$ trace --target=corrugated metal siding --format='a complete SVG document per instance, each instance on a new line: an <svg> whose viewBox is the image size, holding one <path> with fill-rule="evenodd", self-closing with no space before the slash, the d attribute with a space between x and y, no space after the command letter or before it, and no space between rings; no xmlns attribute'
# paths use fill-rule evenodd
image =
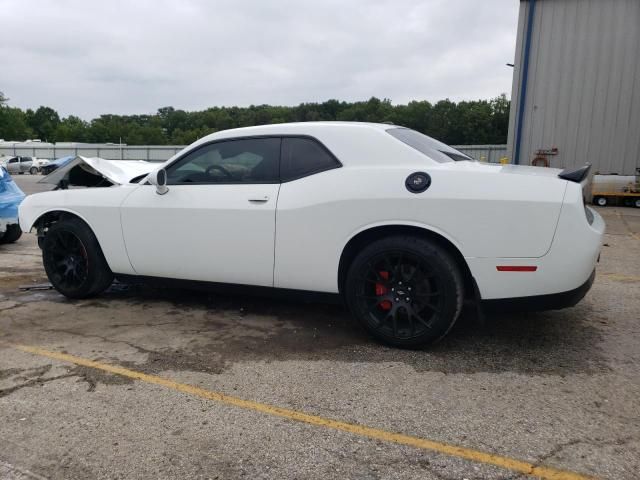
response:
<svg viewBox="0 0 640 480"><path fill-rule="evenodd" d="M559 155L550 157L552 166L561 167L592 163L594 171L605 173L634 174L640 162L640 0L536 0L529 66L529 81L524 110L520 157L520 164L530 164L537 149L559 148ZM512 159L522 79L522 65L526 22L531 0L521 1L516 52L508 146L508 156Z"/></svg>

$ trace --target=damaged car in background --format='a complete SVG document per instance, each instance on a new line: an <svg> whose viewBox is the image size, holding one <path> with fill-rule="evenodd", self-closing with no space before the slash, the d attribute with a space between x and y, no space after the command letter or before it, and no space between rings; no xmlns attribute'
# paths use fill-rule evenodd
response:
<svg viewBox="0 0 640 480"><path fill-rule="evenodd" d="M417 348L442 338L453 326L466 299L481 307L510 307L530 310L555 309L576 305L592 285L605 226L601 217L583 202L589 166L571 170L479 163L451 147L415 131L393 125L346 122L311 122L250 127L217 132L201 139L162 164L77 158L44 179L60 190L30 195L20 206L20 223L24 231L37 231L46 272L55 289L69 298L85 298L102 293L116 279L160 282L191 286L251 286L249 291L314 292L341 298L361 325L378 340L399 347Z"/></svg>
<svg viewBox="0 0 640 480"><path fill-rule="evenodd" d="M7 243L12 243L18 240L22 234L19 224L18 215L18 207L26 196L13 180L11 176L5 168L0 165L0 244Z"/></svg>

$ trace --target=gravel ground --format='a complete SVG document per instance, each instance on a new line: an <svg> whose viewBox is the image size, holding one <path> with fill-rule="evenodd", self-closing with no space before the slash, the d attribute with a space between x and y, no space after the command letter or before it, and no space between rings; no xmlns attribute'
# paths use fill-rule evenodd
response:
<svg viewBox="0 0 640 480"><path fill-rule="evenodd" d="M27 234L14 245L0 246L0 479L37 478L258 478L449 479L520 478L518 473L480 463L280 418L192 396L171 389L20 351L10 345L20 343L108 363L253 401L465 447L599 477L615 479L638 479L640 454L640 209L601 208L608 230L595 285L578 307L556 312L490 316L483 325L466 313L443 342L425 351L402 351L379 346L352 324L347 313L339 306L161 289L115 286L97 299L70 302L51 290L19 291L20 286L46 282L35 237ZM26 175L16 178L27 194L39 190L38 177Z"/></svg>

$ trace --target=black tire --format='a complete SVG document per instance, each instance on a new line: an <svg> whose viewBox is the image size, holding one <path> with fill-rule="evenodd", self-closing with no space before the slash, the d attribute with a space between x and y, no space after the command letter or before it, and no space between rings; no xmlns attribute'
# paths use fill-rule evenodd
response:
<svg viewBox="0 0 640 480"><path fill-rule="evenodd" d="M22 236L22 232L18 224L12 224L7 226L7 230L2 234L0 234L0 244L6 244L15 242Z"/></svg>
<svg viewBox="0 0 640 480"><path fill-rule="evenodd" d="M31 175L35 175L38 174L38 168L36 167L31 167L29 171Z"/></svg>
<svg viewBox="0 0 640 480"><path fill-rule="evenodd" d="M75 218L60 221L53 224L48 230L43 242L42 251L44 268L51 283L56 290L68 298L86 298L99 294L111 285L113 278L113 274L109 268L96 237L86 223L79 219Z"/></svg>
<svg viewBox="0 0 640 480"><path fill-rule="evenodd" d="M344 296L351 313L372 336L383 343L402 348L419 348L435 342L444 337L453 326L461 311L464 294L464 282L459 268L452 256L443 248L427 239L411 236L392 236L374 242L362 250L349 266L344 286Z"/></svg>
<svg viewBox="0 0 640 480"><path fill-rule="evenodd" d="M634 204L633 204L635 208L640 208L640 198L636 198L634 201Z"/></svg>
<svg viewBox="0 0 640 480"><path fill-rule="evenodd" d="M604 207L607 206L608 202L608 199L605 197L599 196L593 198L593 204L600 207Z"/></svg>

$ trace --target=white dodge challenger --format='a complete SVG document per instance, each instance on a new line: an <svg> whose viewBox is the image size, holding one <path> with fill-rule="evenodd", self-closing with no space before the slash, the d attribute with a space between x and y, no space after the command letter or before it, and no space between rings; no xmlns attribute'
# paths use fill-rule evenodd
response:
<svg viewBox="0 0 640 480"><path fill-rule="evenodd" d="M540 310L572 306L582 299L592 284L605 226L599 214L584 205L583 194L589 167L570 170L479 163L452 148L418 132L393 125L341 122L319 122L259 126L218 132L197 141L151 172L149 167L134 178L126 178L126 169L113 162L108 169L83 170L74 176L95 177L94 185L108 188L65 189L31 195L20 206L20 224L23 231L37 230L47 276L58 291L71 299L93 296L105 290L114 279L172 280L196 286L217 284L259 287L288 292L317 292L341 296L354 316L376 339L400 347L418 347L443 337L455 323L465 298L487 307L504 306Z"/></svg>

